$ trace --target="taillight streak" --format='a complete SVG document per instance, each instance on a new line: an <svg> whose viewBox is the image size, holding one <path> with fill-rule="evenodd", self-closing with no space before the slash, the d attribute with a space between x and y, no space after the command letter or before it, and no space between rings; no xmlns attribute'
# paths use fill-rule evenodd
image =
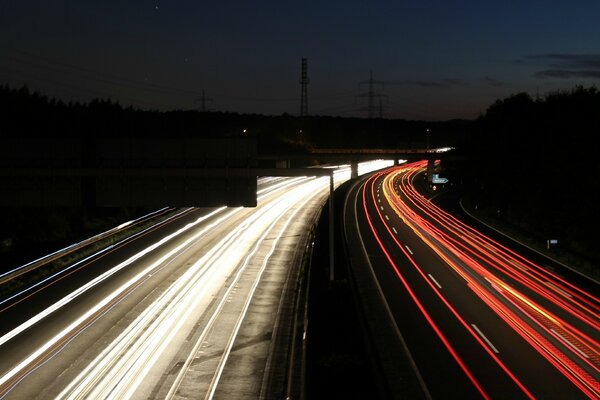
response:
<svg viewBox="0 0 600 400"><path fill-rule="evenodd" d="M484 350L528 398L533 399L534 397L527 389L499 359L494 352L461 316L427 277L427 276L405 249L397 239L385 222L381 211L377 207L377 212L380 219L383 223L389 235L410 263L451 313ZM366 208L366 200L364 196L365 191L363 189L363 200L366 216L370 227L378 243L392 267L413 300L417 305L444 344L471 381L485 398L487 396L468 368L460 358L443 334L435 324L415 295L412 291L389 254L383 245L373 225ZM372 201L376 204L375 192L371 190Z"/></svg>
<svg viewBox="0 0 600 400"><path fill-rule="evenodd" d="M390 169L383 179L382 192L398 216L414 232L454 270L468 282L468 286L510 326L585 394L596 399L600 391L599 382L582 369L532 327L511 311L497 299L490 301L491 295L486 287L478 282L477 275L489 281L492 287L512 306L528 317L540 329L560 343L580 360L596 372L600 372L600 345L596 341L513 288L506 285L480 264L481 261L520 283L564 312L597 331L600 326L598 319L598 299L493 241L434 206L412 187L412 180L416 172L424 167L424 163L415 163L406 168ZM393 234L377 208L378 213L391 238L436 294L446 302L438 291L406 252ZM435 226L408 206L396 192L396 188L404 193L411 204L441 226L444 230ZM437 247L443 247L476 275L468 274ZM395 184L395 178L400 176L400 171L406 172L399 180L399 184ZM460 237L465 243L450 236L446 231ZM375 203L374 190L372 196Z"/></svg>

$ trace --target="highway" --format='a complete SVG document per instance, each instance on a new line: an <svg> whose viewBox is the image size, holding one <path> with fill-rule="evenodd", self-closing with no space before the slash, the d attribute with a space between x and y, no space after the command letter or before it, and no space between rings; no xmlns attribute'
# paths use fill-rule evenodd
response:
<svg viewBox="0 0 600 400"><path fill-rule="evenodd" d="M549 269L521 256L492 238L484 235L439 208L414 188L415 179L422 179L426 162L417 162L377 172L355 183L348 194L344 211L344 227L352 270L365 306L368 324L373 337L388 337L384 340L374 340L383 374L392 395L403 389L394 384L408 373L399 369L399 357L406 359L423 398L436 399L596 399L600 398L600 304L598 284L590 283L596 289L586 291ZM394 355L393 349L403 350ZM377 301L382 307L372 306Z"/></svg>
<svg viewBox="0 0 600 400"><path fill-rule="evenodd" d="M309 232L329 194L329 177L259 178L258 207L252 208L183 209L156 227L144 230L131 239L103 250L8 298L0 299L0 399L120 399L255 398L269 394L273 369L286 369L273 363L272 342L284 324L285 293L294 291L300 265L308 245ZM350 178L350 166L335 168L335 186ZM390 164L370 163L361 165L362 173Z"/></svg>

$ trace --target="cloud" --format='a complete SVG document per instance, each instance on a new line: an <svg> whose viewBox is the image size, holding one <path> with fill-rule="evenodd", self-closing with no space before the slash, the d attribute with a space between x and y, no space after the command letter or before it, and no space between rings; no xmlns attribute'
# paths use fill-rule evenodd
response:
<svg viewBox="0 0 600 400"><path fill-rule="evenodd" d="M570 70L554 69L545 70L536 72L534 76L538 78L557 78L561 79L578 78L596 78L600 79L600 69L596 70Z"/></svg>
<svg viewBox="0 0 600 400"><path fill-rule="evenodd" d="M546 54L529 56L527 58L531 60L536 60L549 61L553 67L571 69L600 69L600 54L566 54L550 53Z"/></svg>
<svg viewBox="0 0 600 400"><path fill-rule="evenodd" d="M500 87L505 86L505 82L501 81L489 76L485 76L484 80L489 86L496 87Z"/></svg>
<svg viewBox="0 0 600 400"><path fill-rule="evenodd" d="M596 79L600 78L600 54L570 54L549 53L545 54L527 56L522 60L523 64L528 64L540 61L546 64L547 68L534 73L534 77L541 78L572 79L573 78L591 78Z"/></svg>
<svg viewBox="0 0 600 400"><path fill-rule="evenodd" d="M464 86L465 82L461 79L449 78L439 80L419 80L407 81L404 83L411 85L417 86L425 88L444 88L452 86Z"/></svg>

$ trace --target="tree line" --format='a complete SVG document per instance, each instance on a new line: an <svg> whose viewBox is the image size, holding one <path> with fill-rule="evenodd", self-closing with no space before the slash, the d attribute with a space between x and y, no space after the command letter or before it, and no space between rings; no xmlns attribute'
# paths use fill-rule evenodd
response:
<svg viewBox="0 0 600 400"><path fill-rule="evenodd" d="M185 110L163 112L126 107L109 99L95 99L88 103L66 102L45 96L26 87L12 88L0 85L0 130L4 136L57 137L204 137L209 138L247 136L256 137L259 154L304 152L313 147L422 148L426 146L428 129L431 147L451 146L463 161L445 162L446 174L452 175L452 182L462 181L471 201L481 212L501 218L518 228L535 234L538 240L559 239L561 247L568 248L598 263L600 259L596 244L599 216L596 191L600 183L600 164L597 154L600 142L600 92L594 87L586 88L581 86L535 98L526 93L518 93L496 101L477 120L454 120L441 122L381 119L346 118L326 116L299 117L286 114L278 116ZM0 255L3 242L11 232L4 230L0 235Z"/></svg>
<svg viewBox="0 0 600 400"><path fill-rule="evenodd" d="M387 119L346 118L327 116L314 116L302 117L285 114L274 116L225 112L200 112L196 110L178 110L162 112L136 109L130 106L125 107L110 99L94 99L88 103L66 102L45 96L26 87L12 88L0 85L0 126L5 135L59 137L125 137L129 136L148 137L204 137L209 138L232 137L245 135L256 138L259 152L266 153L281 151L305 151L310 147L425 147L427 128L431 133L432 144L445 145L464 134L466 127L472 122L463 120L434 122Z"/></svg>
<svg viewBox="0 0 600 400"><path fill-rule="evenodd" d="M600 93L596 87L578 86L572 89L552 92L545 96L535 98L523 92L495 102L477 120L462 142L457 145L465 159L455 170L469 187L472 203L478 207L479 211L501 219L531 234L542 244L549 239L556 239L560 248L567 249L587 258L590 265L597 269L600 256L597 243L600 219L598 191L600 187L600 160L598 153L600 142Z"/></svg>

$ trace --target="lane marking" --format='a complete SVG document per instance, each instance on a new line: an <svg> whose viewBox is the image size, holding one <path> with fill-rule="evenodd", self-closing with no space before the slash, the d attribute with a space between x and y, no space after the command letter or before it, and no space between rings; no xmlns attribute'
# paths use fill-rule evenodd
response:
<svg viewBox="0 0 600 400"><path fill-rule="evenodd" d="M442 287L437 281L431 274L428 274L429 277L440 290Z"/></svg>
<svg viewBox="0 0 600 400"><path fill-rule="evenodd" d="M405 246L405 247L410 254L413 255L414 255L414 254L410 248L406 245Z"/></svg>
<svg viewBox="0 0 600 400"><path fill-rule="evenodd" d="M575 350L584 357L588 359L589 359L589 356L581 350L570 341L556 331L552 328L551 327L551 331L559 337L565 342L573 349Z"/></svg>
<svg viewBox="0 0 600 400"><path fill-rule="evenodd" d="M383 205L382 207L381 205L380 207L383 212L384 208Z"/></svg>
<svg viewBox="0 0 600 400"><path fill-rule="evenodd" d="M387 215L385 215L386 220L390 221L389 220L389 216Z"/></svg>
<svg viewBox="0 0 600 400"><path fill-rule="evenodd" d="M548 281L544 283L553 289L567 297L572 298L572 295L561 289L552 283Z"/></svg>
<svg viewBox="0 0 600 400"><path fill-rule="evenodd" d="M476 331L480 336L489 346L495 353L499 353L498 349L492 344L489 340L481 331L475 324L471 324L471 325Z"/></svg>
<svg viewBox="0 0 600 400"><path fill-rule="evenodd" d="M393 230L395 234L398 234L398 232L395 227L392 227L392 231Z"/></svg>

